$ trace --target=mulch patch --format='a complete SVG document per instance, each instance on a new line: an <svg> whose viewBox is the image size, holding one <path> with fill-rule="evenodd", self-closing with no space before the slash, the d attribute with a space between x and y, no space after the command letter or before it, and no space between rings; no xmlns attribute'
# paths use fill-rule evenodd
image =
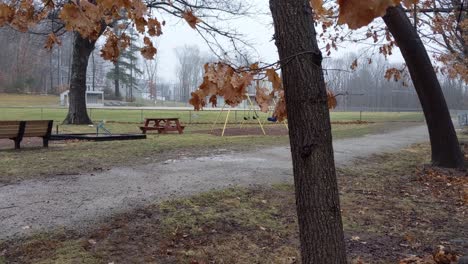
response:
<svg viewBox="0 0 468 264"><path fill-rule="evenodd" d="M233 127L232 125L227 127L225 131L224 136L233 136L256 135L260 135L258 136L264 135L259 125L254 125L250 124L241 128L240 126ZM272 124L264 125L264 129L267 136L286 136L290 133L283 123L278 124ZM330 124L337 125L352 125L350 124L359 125L364 125L374 123L374 122L355 120L357 121L334 121ZM192 132L195 133L209 134L217 136L221 136L222 132L222 128L217 128L213 130L199 130Z"/></svg>
<svg viewBox="0 0 468 264"><path fill-rule="evenodd" d="M237 136L256 135L263 136L264 134L259 126L247 126L242 128L238 127L228 127L225 131L224 136ZM264 127L267 136L284 136L288 135L288 129L283 125L269 125ZM222 128L217 129L212 130L214 131L208 130L199 130L192 132L195 133L209 134L217 136L221 136L222 132Z"/></svg>

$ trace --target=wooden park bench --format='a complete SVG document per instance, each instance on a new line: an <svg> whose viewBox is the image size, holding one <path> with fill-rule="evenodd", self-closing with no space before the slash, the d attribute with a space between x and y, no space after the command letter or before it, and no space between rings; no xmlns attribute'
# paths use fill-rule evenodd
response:
<svg viewBox="0 0 468 264"><path fill-rule="evenodd" d="M176 131L180 134L182 134L185 127L180 124L179 119L180 118L145 118L145 122L144 125L139 127L143 134L146 134L147 131L152 130L157 130L159 134L160 133L166 134L167 132L172 131Z"/></svg>
<svg viewBox="0 0 468 264"><path fill-rule="evenodd" d="M53 124L53 120L33 120L29 121L0 121L0 139L12 139L15 143L15 149L20 149L21 140L25 137L42 137L43 141L43 146L48 148L48 142L50 138L51 133Z"/></svg>

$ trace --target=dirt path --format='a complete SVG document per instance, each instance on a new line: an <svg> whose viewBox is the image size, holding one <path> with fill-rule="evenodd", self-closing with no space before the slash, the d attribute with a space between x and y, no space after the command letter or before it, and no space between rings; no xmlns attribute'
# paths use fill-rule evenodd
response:
<svg viewBox="0 0 468 264"><path fill-rule="evenodd" d="M15 184L0 186L0 239L9 238L60 227L79 229L92 225L104 217L127 210L133 207L163 199L237 185L246 186L258 184L268 184L292 181L292 168L289 147L274 147L253 152L237 153L205 157L171 160L161 163L151 164L136 168L115 168L105 172L40 180L25 181ZM352 139L339 140L334 143L336 163L340 166L347 164L357 157L364 157L376 153L394 151L413 143L428 141L426 126L417 126L385 134L373 135Z"/></svg>

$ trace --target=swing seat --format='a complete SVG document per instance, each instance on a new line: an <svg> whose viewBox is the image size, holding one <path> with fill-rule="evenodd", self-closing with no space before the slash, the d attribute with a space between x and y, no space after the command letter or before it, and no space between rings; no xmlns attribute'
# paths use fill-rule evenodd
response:
<svg viewBox="0 0 468 264"><path fill-rule="evenodd" d="M267 120L271 122L277 122L277 118L275 117L268 117Z"/></svg>

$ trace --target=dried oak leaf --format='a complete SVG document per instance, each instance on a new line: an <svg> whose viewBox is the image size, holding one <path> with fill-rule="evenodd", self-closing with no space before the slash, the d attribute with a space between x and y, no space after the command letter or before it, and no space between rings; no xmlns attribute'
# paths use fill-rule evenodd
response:
<svg viewBox="0 0 468 264"><path fill-rule="evenodd" d="M217 107L217 97L216 95L212 95L209 99L209 103L213 104L212 105L212 107Z"/></svg>
<svg viewBox="0 0 468 264"><path fill-rule="evenodd" d="M336 97L332 91L328 90L327 91L327 101L328 107L329 109L333 109L336 108L337 104L337 102Z"/></svg>
<svg viewBox="0 0 468 264"><path fill-rule="evenodd" d="M210 79L206 76L204 76L203 81L199 88L200 89L204 92L206 96L210 95L214 95L217 94L218 89L217 84L209 80Z"/></svg>
<svg viewBox="0 0 468 264"><path fill-rule="evenodd" d="M11 22L12 21L15 14L15 12L13 8L8 5L4 3L0 3L0 27L5 25L6 24Z"/></svg>
<svg viewBox="0 0 468 264"><path fill-rule="evenodd" d="M115 4L119 4L115 2L117 2L118 1L110 0L98 0L96 1L98 5L105 9L109 10L113 8Z"/></svg>
<svg viewBox="0 0 468 264"><path fill-rule="evenodd" d="M284 95L284 91L280 91L278 95L278 102L276 103L275 110L273 114L273 117L276 117L279 122L280 122L284 121L287 117L286 103L285 100Z"/></svg>
<svg viewBox="0 0 468 264"><path fill-rule="evenodd" d="M394 6L400 3L400 0L371 0L367 1L357 0L338 0L339 8L339 15L338 24L347 24L350 29L356 29L369 24L375 18L383 16L386 12L387 8L391 6Z"/></svg>
<svg viewBox="0 0 468 264"><path fill-rule="evenodd" d="M120 47L121 49L125 49L129 47L131 44L131 40L130 36L126 35L128 34L122 33L120 37Z"/></svg>
<svg viewBox="0 0 468 264"><path fill-rule="evenodd" d="M116 62L120 55L119 43L119 39L112 31L108 31L104 34L108 36L107 37L106 42L101 50L101 55L105 60L109 60L115 62Z"/></svg>
<svg viewBox="0 0 468 264"><path fill-rule="evenodd" d="M48 50L51 50L55 44L61 45L61 40L58 38L57 37L54 33L50 33L47 38L46 43L44 47Z"/></svg>
<svg viewBox="0 0 468 264"><path fill-rule="evenodd" d="M15 13L10 22L10 25L14 28L22 32L27 32L28 28L36 23L35 9L32 0L24 0L26 1L21 1L21 4L16 8Z"/></svg>
<svg viewBox="0 0 468 264"><path fill-rule="evenodd" d="M312 7L316 14L321 15L323 15L325 12L325 10L323 6L323 0L310 0L310 6Z"/></svg>
<svg viewBox="0 0 468 264"><path fill-rule="evenodd" d="M282 90L282 81L275 69L271 68L266 70L266 73L265 73L268 78L268 80L272 83L274 92L275 91L279 91Z"/></svg>
<svg viewBox="0 0 468 264"><path fill-rule="evenodd" d="M97 39L98 36L101 29L101 19L103 14L101 9L95 5L86 1L80 1L79 7L75 2L68 3L63 6L59 16L65 23L65 28L69 31L75 30L79 32L83 38Z"/></svg>
<svg viewBox="0 0 468 264"><path fill-rule="evenodd" d="M141 17L137 18L134 21L135 26L136 30L140 33L144 33L145 31L145 27L148 23L145 18Z"/></svg>
<svg viewBox="0 0 468 264"><path fill-rule="evenodd" d="M190 104L193 105L195 110L197 111L202 110L204 106L206 106L205 96L203 91L202 90L198 90L196 91L191 93L191 98L189 101Z"/></svg>
<svg viewBox="0 0 468 264"><path fill-rule="evenodd" d="M156 53L157 53L157 49L153 46L153 44L149 38L148 37L144 37L144 42L145 46L144 47L140 49L140 51L142 55L145 59L153 59Z"/></svg>
<svg viewBox="0 0 468 264"><path fill-rule="evenodd" d="M147 22L148 31L147 31L150 36L160 36L162 33L161 27L162 28L161 24L157 19L149 18Z"/></svg>
<svg viewBox="0 0 468 264"><path fill-rule="evenodd" d="M352 63L350 67L351 70L355 70L358 66L358 61L356 58Z"/></svg>
<svg viewBox="0 0 468 264"><path fill-rule="evenodd" d="M393 79L394 81L398 81L402 78L400 69L395 68L390 68L386 70L384 77L385 78L388 80Z"/></svg>
<svg viewBox="0 0 468 264"><path fill-rule="evenodd" d="M406 8L410 8L411 7L419 2L419 0L403 0L403 2L402 0L403 4Z"/></svg>
<svg viewBox="0 0 468 264"><path fill-rule="evenodd" d="M196 28L196 24L202 22L202 20L195 16L192 11L188 10L182 13L183 17L194 30Z"/></svg>
<svg viewBox="0 0 468 264"><path fill-rule="evenodd" d="M123 4L125 9L125 5L129 6L130 4L133 16L133 17L138 18L140 18L144 16L147 12L148 8L146 4L141 0L134 0L130 2L127 0L122 0L122 2L126 2L127 3Z"/></svg>
<svg viewBox="0 0 468 264"><path fill-rule="evenodd" d="M274 93L270 92L267 88L263 87L257 87L256 92L256 101L260 108L262 112L266 112L265 113L269 111L269 108L272 103L274 95Z"/></svg>

